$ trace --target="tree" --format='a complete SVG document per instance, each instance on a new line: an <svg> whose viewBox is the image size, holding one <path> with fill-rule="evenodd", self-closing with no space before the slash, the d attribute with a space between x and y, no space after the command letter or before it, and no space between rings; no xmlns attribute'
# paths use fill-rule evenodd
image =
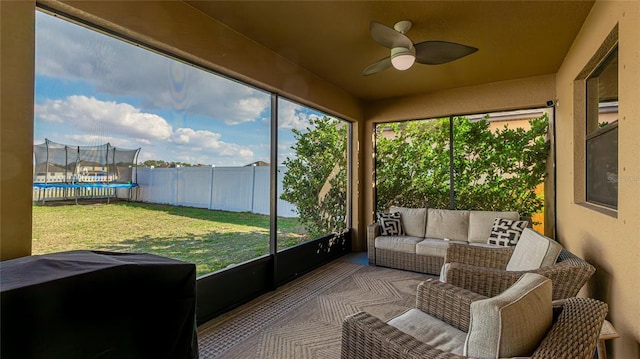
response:
<svg viewBox="0 0 640 359"><path fill-rule="evenodd" d="M295 157L288 158L282 163L288 168L283 178L283 191L281 198L295 205L299 213L299 218L311 236L315 238L330 233L337 233L343 231L346 227L347 177L347 133L348 127L345 123L325 116L321 118L311 118L309 127L302 131L294 129L293 131L296 142L292 147L295 153Z"/></svg>
<svg viewBox="0 0 640 359"><path fill-rule="evenodd" d="M454 148L453 157L454 207L458 209L481 210L512 210L529 217L543 208L543 199L535 193L536 187L542 183L546 175L546 166L550 145L547 139L548 117L544 115L537 119L530 120L530 130L506 127L492 131L486 119L475 121L462 117L454 118ZM376 147L377 211L383 211L392 206L450 208L450 151L449 118L435 120L402 122L386 124L391 136L378 136ZM310 126L304 131L293 130L297 142L292 148L297 156L284 160L287 171L283 178L284 191L281 197L297 206L301 220L311 235L318 236L343 230L346 226L347 174L347 126L339 121L325 117L312 120Z"/></svg>
<svg viewBox="0 0 640 359"><path fill-rule="evenodd" d="M506 127L492 131L487 120L472 121L464 117L454 117L453 152L454 206L458 209L487 210L515 210L526 217L542 210L544 200L535 194L535 189L546 177L546 161L549 154L549 143L547 139L548 119L546 114L537 119L530 120L531 130ZM389 124L394 135L389 137L379 136L377 143L377 209L381 211L392 205L414 207L450 208L450 185L449 118Z"/></svg>

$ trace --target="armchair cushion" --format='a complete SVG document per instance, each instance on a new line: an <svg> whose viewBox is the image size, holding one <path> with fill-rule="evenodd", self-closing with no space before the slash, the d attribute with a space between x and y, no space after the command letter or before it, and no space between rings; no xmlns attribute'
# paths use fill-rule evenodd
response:
<svg viewBox="0 0 640 359"><path fill-rule="evenodd" d="M425 233L426 228L426 224L427 208L412 208L398 207L392 206L389 210L390 213L396 212L400 213L403 227L405 234L409 236L419 237L423 237Z"/></svg>
<svg viewBox="0 0 640 359"><path fill-rule="evenodd" d="M549 279L534 273L526 273L512 286L502 293L494 297L476 301L471 303L469 329L464 347L464 355L472 357L491 358L527 356L531 355L550 328L553 320L552 305L552 285Z"/></svg>
<svg viewBox="0 0 640 359"><path fill-rule="evenodd" d="M501 218L513 220L518 220L520 217L518 212L508 211L469 211L469 218L468 241L470 243L482 243L486 244L491 232L494 221L497 218Z"/></svg>
<svg viewBox="0 0 640 359"><path fill-rule="evenodd" d="M398 212L393 212L389 213L377 213L378 220L380 224L381 230L381 235L404 235L405 233L402 225L401 214Z"/></svg>
<svg viewBox="0 0 640 359"><path fill-rule="evenodd" d="M460 330L443 321L432 316L416 308L409 310L403 314L390 320L388 324L432 347L443 351L461 355L467 333Z"/></svg>
<svg viewBox="0 0 640 359"><path fill-rule="evenodd" d="M562 248L560 244L553 240L540 234L529 228L525 228L522 234L506 267L506 271L520 271L535 270L542 267L551 265L555 263Z"/></svg>

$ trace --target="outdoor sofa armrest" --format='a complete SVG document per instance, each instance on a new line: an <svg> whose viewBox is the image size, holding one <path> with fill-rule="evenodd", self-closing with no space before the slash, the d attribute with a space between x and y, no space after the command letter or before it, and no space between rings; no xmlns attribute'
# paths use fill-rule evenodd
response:
<svg viewBox="0 0 640 359"><path fill-rule="evenodd" d="M449 283L444 283L435 278L431 278L419 284L416 297L416 307L420 310L453 326L468 333L470 317L470 306L472 302L488 298L485 296L453 285Z"/></svg>
<svg viewBox="0 0 640 359"><path fill-rule="evenodd" d="M589 298L568 298L562 307L562 311L552 327L533 354L531 358L583 358L588 359L593 357L602 325L608 311L607 304L597 300Z"/></svg>
<svg viewBox="0 0 640 359"><path fill-rule="evenodd" d="M367 243L368 261L369 265L376 265L375 256L375 238L380 235L380 225L377 223L373 223L367 226Z"/></svg>
<svg viewBox="0 0 640 359"><path fill-rule="evenodd" d="M464 357L441 351L421 342L409 335L365 312L360 312L345 318L342 328L342 338L341 359L388 359L411 358L443 359L447 358L456 359Z"/></svg>
<svg viewBox="0 0 640 359"><path fill-rule="evenodd" d="M482 267L501 269L506 269L507 264L513 252L515 247L486 247L474 246L466 244L450 243L445 256L445 263L454 263L454 262L467 264Z"/></svg>

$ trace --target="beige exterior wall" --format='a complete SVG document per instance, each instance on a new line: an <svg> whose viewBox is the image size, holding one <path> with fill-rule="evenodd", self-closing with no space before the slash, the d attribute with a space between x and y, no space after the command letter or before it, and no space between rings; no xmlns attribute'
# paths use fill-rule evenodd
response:
<svg viewBox="0 0 640 359"><path fill-rule="evenodd" d="M34 59L35 53L34 28L35 15L33 10L35 5L34 1L0 1L0 260L24 256L31 254L31 225L32 221L31 200L33 125Z"/></svg>
<svg viewBox="0 0 640 359"><path fill-rule="evenodd" d="M609 304L609 318L622 338L607 343L613 358L640 358L640 290L638 286L640 282L640 29L640 1L597 1L557 75L557 91L559 102L556 114L557 128L557 238L565 246L594 265L598 269L581 294L603 300ZM597 50L617 22L619 26L619 100L620 104L619 137L619 189L617 218L599 212L574 203L574 144L573 81Z"/></svg>

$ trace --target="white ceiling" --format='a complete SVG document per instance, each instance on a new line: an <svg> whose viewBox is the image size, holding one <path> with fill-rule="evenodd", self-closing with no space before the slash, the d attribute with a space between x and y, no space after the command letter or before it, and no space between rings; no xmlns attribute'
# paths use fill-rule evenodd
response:
<svg viewBox="0 0 640 359"><path fill-rule="evenodd" d="M371 100L407 96L454 88L556 73L591 8L594 1L575 1L241 1L186 1L187 3L227 26L363 100ZM389 50L372 41L368 27L372 20L391 26L399 20L411 20L414 26L407 34L415 43L427 40L443 40L460 43L479 48L478 52L450 63L436 66L416 64L406 72L390 68L380 73L364 77L361 72L370 64L390 54Z"/></svg>

